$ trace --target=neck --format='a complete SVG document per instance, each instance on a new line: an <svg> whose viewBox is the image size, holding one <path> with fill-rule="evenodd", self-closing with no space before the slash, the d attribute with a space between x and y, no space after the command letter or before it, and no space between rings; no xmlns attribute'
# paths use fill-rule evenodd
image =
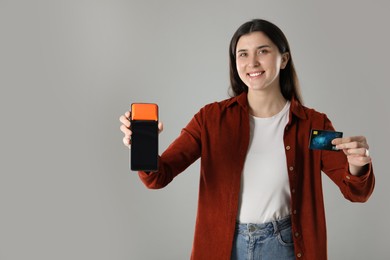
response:
<svg viewBox="0 0 390 260"><path fill-rule="evenodd" d="M281 111L285 105L287 101L283 96L280 91L273 93L263 93L259 91L248 91L248 98L249 110L250 114L256 117L261 117L265 118L267 117L271 117L275 115Z"/></svg>

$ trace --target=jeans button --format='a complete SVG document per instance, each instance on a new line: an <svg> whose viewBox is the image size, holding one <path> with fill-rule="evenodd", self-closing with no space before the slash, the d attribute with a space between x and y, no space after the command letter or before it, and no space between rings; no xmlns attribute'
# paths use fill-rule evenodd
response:
<svg viewBox="0 0 390 260"><path fill-rule="evenodd" d="M250 226L249 228L249 232L253 232L257 229L253 226Z"/></svg>

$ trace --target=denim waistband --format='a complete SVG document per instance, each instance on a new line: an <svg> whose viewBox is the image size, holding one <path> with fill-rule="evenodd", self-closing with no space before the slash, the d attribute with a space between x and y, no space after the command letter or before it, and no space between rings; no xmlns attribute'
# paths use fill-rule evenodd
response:
<svg viewBox="0 0 390 260"><path fill-rule="evenodd" d="M240 233L245 233L252 234L261 232L261 233L265 232L278 233L278 232L287 228L291 226L291 217L289 216L282 219L259 224L251 223L243 223L237 222L236 226L236 230Z"/></svg>

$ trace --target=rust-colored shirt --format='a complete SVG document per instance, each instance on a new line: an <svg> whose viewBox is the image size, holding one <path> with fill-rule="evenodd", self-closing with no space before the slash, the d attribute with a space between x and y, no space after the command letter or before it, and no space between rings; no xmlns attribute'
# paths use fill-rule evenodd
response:
<svg viewBox="0 0 390 260"><path fill-rule="evenodd" d="M173 178L183 171L200 157L201 159L198 207L194 240L191 259L198 260L230 260L231 251L237 216L241 177L248 148L250 131L249 126L249 115L247 93L235 97L207 105L200 110L183 130L180 135L167 149L160 157L159 166L159 171L150 173L140 172L139 176L146 186L153 189L162 188L171 182ZM373 192L375 180L371 164L367 168L367 172L361 176L354 176L349 173L347 160L343 152L309 150L309 138L311 129L334 129L326 115L305 107L293 99L290 104L289 121L285 128L284 142L291 196L292 227L296 259L320 260L327 259L327 242L325 216L321 177L321 171L327 174L338 187L346 199L356 202L365 202Z"/></svg>

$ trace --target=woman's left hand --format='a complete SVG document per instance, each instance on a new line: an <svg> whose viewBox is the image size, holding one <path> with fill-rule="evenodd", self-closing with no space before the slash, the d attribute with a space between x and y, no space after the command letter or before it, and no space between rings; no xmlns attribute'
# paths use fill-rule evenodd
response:
<svg viewBox="0 0 390 260"><path fill-rule="evenodd" d="M371 158L369 154L369 146L365 137L363 136L352 136L354 137L337 138L332 141L332 144L336 145L336 148L342 150L346 154L349 164L350 173L353 175L358 175L362 174L362 168L371 162Z"/></svg>

